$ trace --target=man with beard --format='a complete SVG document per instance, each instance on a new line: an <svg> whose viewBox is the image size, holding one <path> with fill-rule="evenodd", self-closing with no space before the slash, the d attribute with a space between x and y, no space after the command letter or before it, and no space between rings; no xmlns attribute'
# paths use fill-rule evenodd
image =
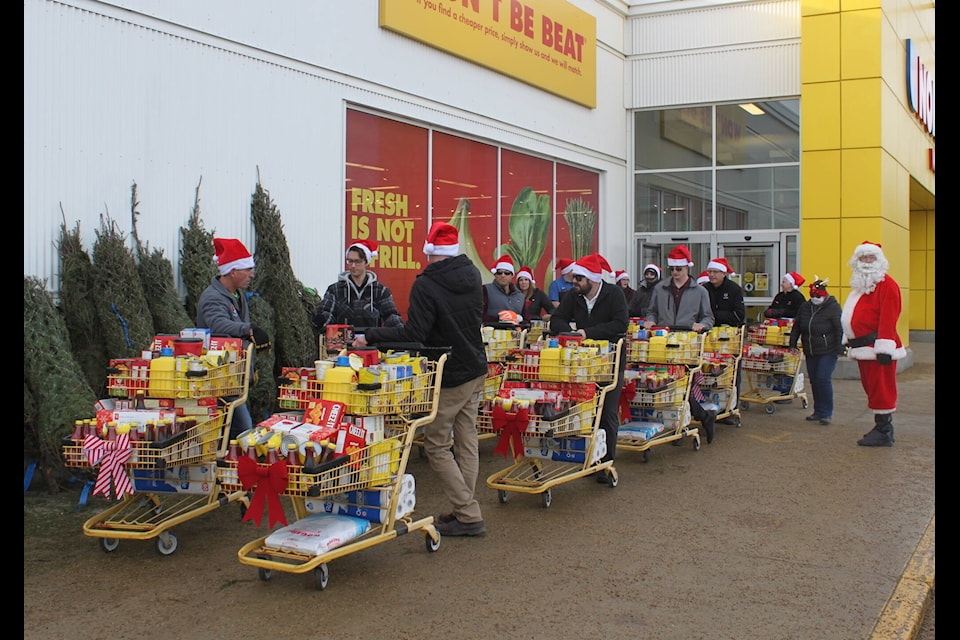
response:
<svg viewBox="0 0 960 640"><path fill-rule="evenodd" d="M907 353L895 328L901 312L901 295L899 285L887 273L889 265L879 244L865 241L856 248L849 264L853 271L850 282L851 291L844 305L841 321L848 358L857 361L862 386L867 396L868 407L874 415L874 428L857 442L862 446L893 446L895 440L892 416L896 409L897 394L895 361L905 357Z"/></svg>
<svg viewBox="0 0 960 640"><path fill-rule="evenodd" d="M570 267L575 288L562 297L560 305L551 317L550 332L556 334L571 331L571 321L576 324L577 330L584 338L617 342L626 332L629 320L626 301L620 287L602 282L603 272L613 272L606 260L597 253L579 259ZM614 460L619 424L619 401L626 360L621 356L615 387L606 394L601 411L600 427L606 432L606 452L600 461L605 462ZM597 472L597 482L608 483L609 479L606 473Z"/></svg>
<svg viewBox="0 0 960 640"><path fill-rule="evenodd" d="M649 306L654 286L661 281L661 270L656 264L650 263L644 267L642 280L636 289L628 310L630 317L644 318Z"/></svg>

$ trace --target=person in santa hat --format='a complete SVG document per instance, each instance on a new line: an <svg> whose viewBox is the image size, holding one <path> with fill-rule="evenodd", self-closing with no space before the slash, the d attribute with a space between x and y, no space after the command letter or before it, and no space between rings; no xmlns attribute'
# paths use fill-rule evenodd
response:
<svg viewBox="0 0 960 640"><path fill-rule="evenodd" d="M453 510L436 518L436 530L445 536L476 536L486 532L480 506L474 494L479 473L479 449L476 422L487 370L487 361L481 335L481 323L483 307L481 274L470 259L460 251L458 229L446 223L434 222L423 245L428 263L412 284L407 322L403 326L372 328L353 342L357 348L387 342L414 342L450 350L442 374L435 420L423 427L424 451Z"/></svg>
<svg viewBox="0 0 960 640"><path fill-rule="evenodd" d="M628 306L628 310L630 317L639 318L644 318L651 299L654 287L661 281L661 269L655 263L648 263L643 270L643 276L641 281L635 291L633 298Z"/></svg>
<svg viewBox="0 0 960 640"><path fill-rule="evenodd" d="M862 386L867 396L868 409L874 414L874 427L857 442L862 446L893 446L895 441L892 415L897 408L896 361L905 357L906 353L896 328L902 308L900 287L888 273L889 265L880 244L866 241L856 248L849 262L852 272L850 283L851 290L844 304L841 319L848 358L857 361Z"/></svg>
<svg viewBox="0 0 960 640"><path fill-rule="evenodd" d="M573 264L573 260L566 258L562 258L557 260L555 268L559 275L556 279L552 281L548 288L548 295L555 309L558 305L563 294L573 289L573 281L572 274L569 269Z"/></svg>
<svg viewBox="0 0 960 640"><path fill-rule="evenodd" d="M499 321L499 314L503 311L510 311L522 316L524 304L524 295L512 281L516 270L512 258L508 255L501 255L490 270L494 275L494 281L483 286L483 295L484 307L483 322L488 323L495 323Z"/></svg>
<svg viewBox="0 0 960 640"><path fill-rule="evenodd" d="M345 255L347 269L339 274L337 281L328 287L313 317L313 325L321 331L328 325L350 325L361 332L367 328L384 326L393 327L402 326L403 321L394 301L391 290L378 279L376 274L368 268L373 259L378 256L378 243L372 240L355 240L348 245Z"/></svg>
<svg viewBox="0 0 960 640"><path fill-rule="evenodd" d="M628 272L624 270L614 272L614 278L615 282L622 290L627 301L628 309L635 294L635 290L630 285L630 277Z"/></svg>
<svg viewBox="0 0 960 640"><path fill-rule="evenodd" d="M684 245L678 245L668 255L667 260L671 275L671 279L655 287L653 296L645 318L644 326L648 329L658 326L689 328L699 333L708 331L715 325L709 295L705 288L696 284L689 274L689 268L694 265L689 249ZM693 419L699 422L705 431L707 443L712 443L715 435L715 426L717 411L705 409L691 392L688 401ZM682 438L674 441L678 446L682 445Z"/></svg>
<svg viewBox="0 0 960 640"><path fill-rule="evenodd" d="M771 319L788 318L795 318L800 307L806 300L799 288L806 280L797 272L790 272L783 275L781 282L781 291L777 293L770 305L764 312L764 316Z"/></svg>
<svg viewBox="0 0 960 640"><path fill-rule="evenodd" d="M738 327L744 325L746 321L746 313L743 292L740 286L729 278L734 272L725 258L715 258L710 261L705 268L710 282L704 285L709 294L713 313L716 325L726 325Z"/></svg>
<svg viewBox="0 0 960 640"><path fill-rule="evenodd" d="M696 280L698 285L706 285L709 281L709 277L708 272L704 271L699 274Z"/></svg>
<svg viewBox="0 0 960 640"><path fill-rule="evenodd" d="M546 293L536 287L536 282L533 276L532 269L528 267L521 267L516 276L516 283L518 288L524 295L524 306L522 316L524 322L528 323L532 320L548 319L554 308Z"/></svg>
<svg viewBox="0 0 960 640"><path fill-rule="evenodd" d="M254 342L258 351L269 347L270 339L265 331L250 322L249 305L245 292L254 275L255 261L246 248L238 239L214 238L215 260L218 272L198 299L196 324L197 328L210 328L211 334L230 336ZM230 438L234 439L241 433L253 427L253 422L247 406L243 403L235 406L230 429ZM236 398L225 398L232 402Z"/></svg>
<svg viewBox="0 0 960 640"><path fill-rule="evenodd" d="M561 299L560 305L553 314L550 321L550 332L554 334L572 332L571 322L575 323L577 332L585 338L617 342L626 332L629 320L626 301L618 287L603 282L603 274L611 272L610 266L600 254L592 254L579 259L570 267L575 288ZM617 382L613 390L607 392L603 403L600 426L605 431L607 451L600 461L611 461L615 459L617 436L619 428L619 399L623 381L625 358L621 357ZM597 472L597 482L610 482L611 476L604 472Z"/></svg>
<svg viewBox="0 0 960 640"><path fill-rule="evenodd" d="M809 287L810 299L800 304L790 336L789 347L796 350L799 342L802 346L814 401L812 414L805 418L809 421L818 421L824 425L830 424L834 408L834 398L832 382L832 375L842 349L841 308L839 302L827 292L827 279L820 279L815 274L814 281Z"/></svg>

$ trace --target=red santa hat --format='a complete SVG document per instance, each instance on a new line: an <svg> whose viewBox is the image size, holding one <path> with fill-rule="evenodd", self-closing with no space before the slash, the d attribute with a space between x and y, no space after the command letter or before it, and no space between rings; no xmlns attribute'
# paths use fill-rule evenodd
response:
<svg viewBox="0 0 960 640"><path fill-rule="evenodd" d="M556 265L556 269L560 271L561 275L568 273L570 268L574 263L574 260L563 258L558 260Z"/></svg>
<svg viewBox="0 0 960 640"><path fill-rule="evenodd" d="M856 247L853 257L854 259L858 259L864 255L874 255L879 260L884 260L885 258L881 244L868 241L865 241Z"/></svg>
<svg viewBox="0 0 960 640"><path fill-rule="evenodd" d="M459 255L459 234L457 228L443 222L438 221L433 223L428 233L423 249L424 253L429 256L434 255L453 257Z"/></svg>
<svg viewBox="0 0 960 640"><path fill-rule="evenodd" d="M491 268L491 272L495 274L499 270L509 271L512 275L516 270L512 258L508 255L504 254L497 258L495 265Z"/></svg>
<svg viewBox="0 0 960 640"><path fill-rule="evenodd" d="M677 245L668 255L667 262L669 266L685 266L689 267L694 265L689 249L684 245Z"/></svg>
<svg viewBox="0 0 960 640"><path fill-rule="evenodd" d="M696 282L698 283L696 284L704 284L704 283L709 281L709 277L706 271L703 271L697 278Z"/></svg>
<svg viewBox="0 0 960 640"><path fill-rule="evenodd" d="M711 260L706 267L707 270L714 269L721 271L728 274L732 274L734 273L732 269L725 258L717 258Z"/></svg>
<svg viewBox="0 0 960 640"><path fill-rule="evenodd" d="M522 277L530 280L531 284L537 284L533 277L532 270L528 267L522 267L516 274L516 278L518 279Z"/></svg>
<svg viewBox="0 0 960 640"><path fill-rule="evenodd" d="M792 286L796 288L802 285L806 281L799 273L795 272L790 272L785 274L784 274L783 278L790 282Z"/></svg>
<svg viewBox="0 0 960 640"><path fill-rule="evenodd" d="M235 269L250 269L255 267L254 260L249 252L246 248L239 240L223 238L214 238L215 259L220 275L226 275Z"/></svg>
<svg viewBox="0 0 960 640"><path fill-rule="evenodd" d="M600 282L604 272L608 273L612 273L609 263L599 254L592 254L583 257L576 261L570 268L571 272L576 275L581 275L594 282Z"/></svg>
<svg viewBox="0 0 960 640"><path fill-rule="evenodd" d="M645 266L643 270L644 274L648 271L654 271L658 279L661 277L661 270L655 263L650 263Z"/></svg>
<svg viewBox="0 0 960 640"><path fill-rule="evenodd" d="M620 271L616 271L614 275L615 282L619 283L620 280L625 279L629 279L629 273L624 270Z"/></svg>
<svg viewBox="0 0 960 640"><path fill-rule="evenodd" d="M353 249L359 250L365 256L367 263L371 262L373 258L377 256L378 243L372 240L357 240L349 245L345 253L345 257L349 258L349 252Z"/></svg>

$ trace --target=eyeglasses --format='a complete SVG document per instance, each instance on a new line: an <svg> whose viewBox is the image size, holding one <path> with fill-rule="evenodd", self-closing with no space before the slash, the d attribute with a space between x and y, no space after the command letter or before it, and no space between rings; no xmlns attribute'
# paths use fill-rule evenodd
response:
<svg viewBox="0 0 960 640"><path fill-rule="evenodd" d="M671 266L669 267L670 271L681 271L686 267L678 266Z"/></svg>
<svg viewBox="0 0 960 640"><path fill-rule="evenodd" d="M360 265L365 263L365 260L361 259L346 259L346 263L349 265Z"/></svg>
<svg viewBox="0 0 960 640"><path fill-rule="evenodd" d="M502 275L507 275L512 276L513 274L512 272L503 270L499 270L495 272L495 275L501 276Z"/></svg>
<svg viewBox="0 0 960 640"><path fill-rule="evenodd" d="M573 275L573 279L576 280L585 280L586 278L586 276L582 275Z"/></svg>

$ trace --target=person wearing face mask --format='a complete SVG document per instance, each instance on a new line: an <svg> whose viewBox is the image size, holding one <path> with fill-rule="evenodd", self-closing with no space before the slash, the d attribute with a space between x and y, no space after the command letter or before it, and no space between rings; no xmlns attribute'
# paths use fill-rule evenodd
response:
<svg viewBox="0 0 960 640"><path fill-rule="evenodd" d="M837 299L828 293L826 284L828 279L820 279L815 274L814 281L809 287L810 299L806 301L798 308L790 338L789 346L795 350L799 341L804 353L807 371L813 396L813 413L805 419L809 421L817 421L824 426L830 424L834 407L832 376L839 356L843 350L842 342L843 332L841 324L841 308Z"/></svg>
<svg viewBox="0 0 960 640"><path fill-rule="evenodd" d="M764 312L764 316L771 319L788 318L795 318L799 308L806 300L798 288L806 281L798 272L785 273L781 281L781 290L774 298L771 304Z"/></svg>
<svg viewBox="0 0 960 640"><path fill-rule="evenodd" d="M629 304L629 313L630 317L636 317L640 318L644 317L649 307L654 288L660 281L661 277L661 270L656 264L650 263L644 267L642 281L639 283Z"/></svg>

